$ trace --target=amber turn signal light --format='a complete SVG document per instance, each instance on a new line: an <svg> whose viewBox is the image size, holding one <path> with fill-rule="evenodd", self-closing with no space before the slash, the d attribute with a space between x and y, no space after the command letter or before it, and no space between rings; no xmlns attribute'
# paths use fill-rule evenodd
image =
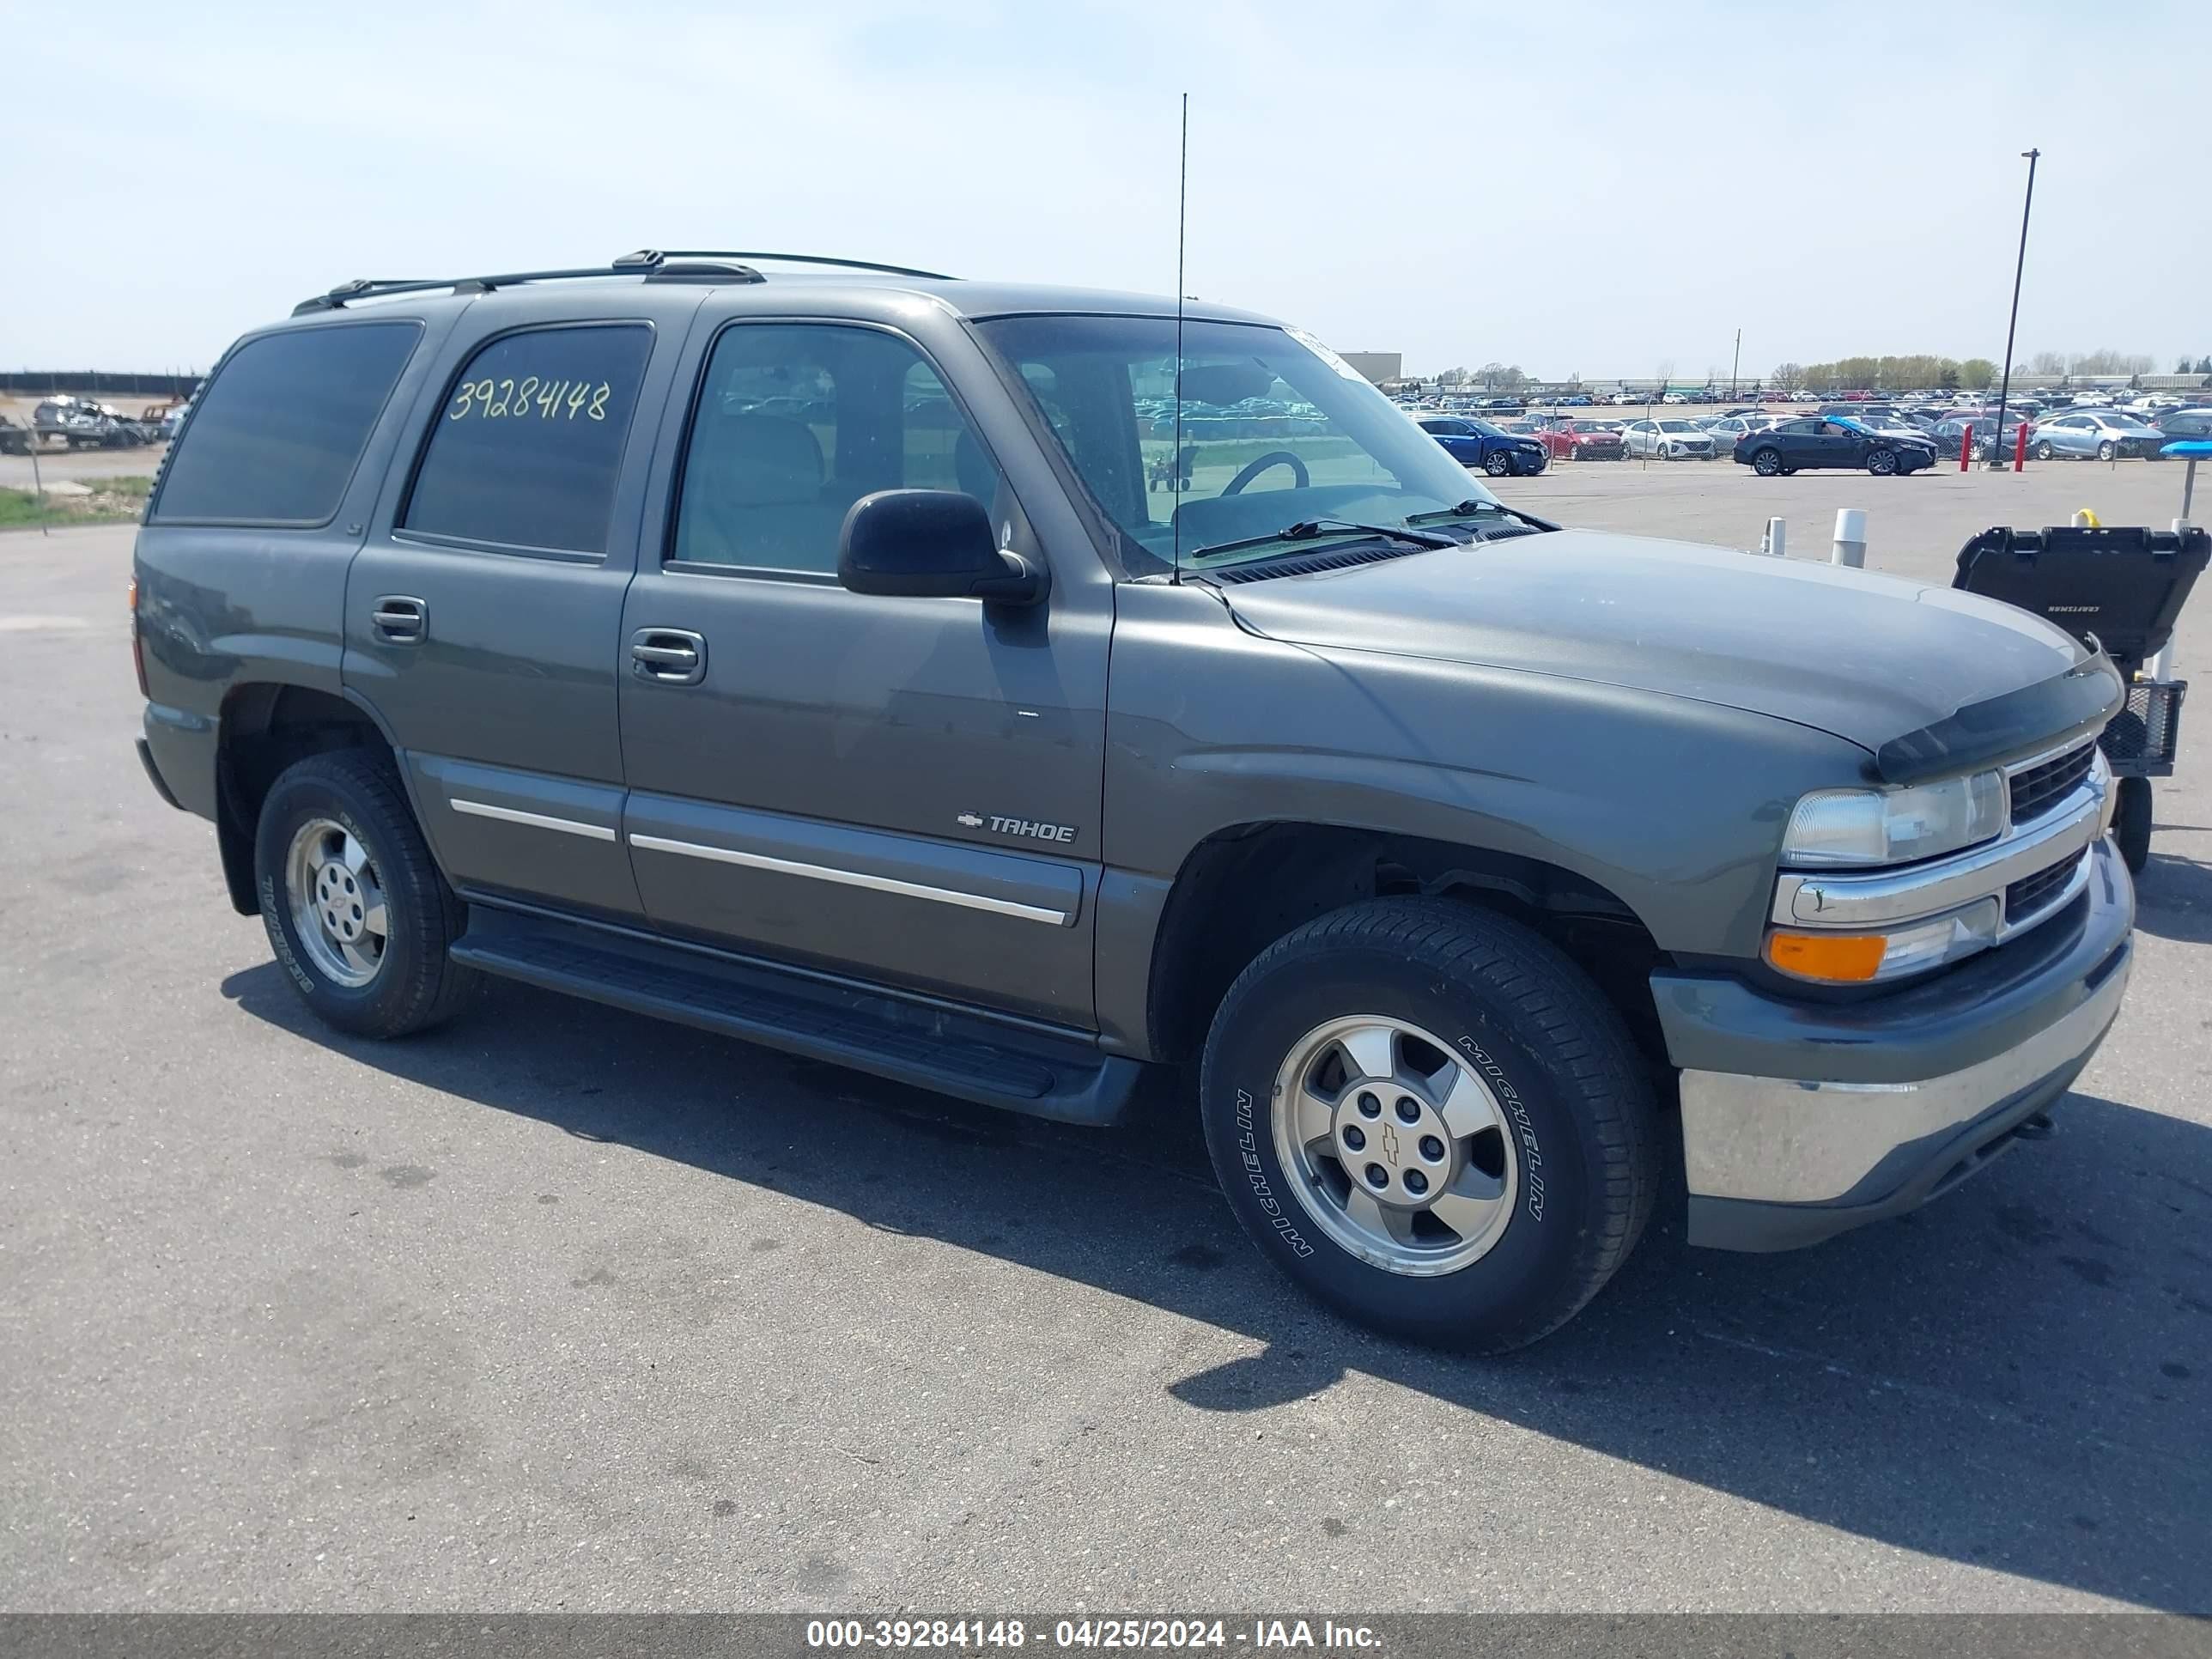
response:
<svg viewBox="0 0 2212 1659"><path fill-rule="evenodd" d="M1843 983L1872 981L1881 969L1889 941L1885 935L1775 931L1769 935L1765 947L1768 962L1778 969L1803 978Z"/></svg>

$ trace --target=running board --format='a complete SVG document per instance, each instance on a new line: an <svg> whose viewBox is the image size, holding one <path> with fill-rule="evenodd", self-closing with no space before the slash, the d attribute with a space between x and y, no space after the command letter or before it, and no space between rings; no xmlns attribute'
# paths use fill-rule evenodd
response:
<svg viewBox="0 0 2212 1659"><path fill-rule="evenodd" d="M452 960L484 972L717 1033L994 1107L1067 1122L1103 1127L1118 1121L1144 1069L1138 1060L1103 1054L1085 1042L1004 1027L987 1018L592 927L477 907L465 933L449 948Z"/></svg>

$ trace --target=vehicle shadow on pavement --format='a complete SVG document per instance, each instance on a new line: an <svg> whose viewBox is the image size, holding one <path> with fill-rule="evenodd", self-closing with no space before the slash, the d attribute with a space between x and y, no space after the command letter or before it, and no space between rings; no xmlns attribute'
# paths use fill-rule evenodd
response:
<svg viewBox="0 0 2212 1659"><path fill-rule="evenodd" d="M2185 943L2212 943L2212 864L2182 855L2153 851L2137 880L2137 930Z"/></svg>
<svg viewBox="0 0 2212 1659"><path fill-rule="evenodd" d="M2155 1608L2212 1611L2212 1130L2094 1096L2070 1097L2052 1140L2021 1150L1930 1208L1802 1253L1753 1257L1686 1249L1680 1234L1680 1167L1642 1247L1614 1283L1570 1327L1535 1348L1493 1362L1427 1351L1367 1334L1315 1307L1276 1275L1241 1235L1215 1189L1183 1083L1164 1073L1121 1128L1099 1132L1023 1119L520 986L501 984L450 1030L396 1044L351 1040L317 1024L270 963L232 975L222 989L246 1013L398 1079L834 1209L884 1231L925 1236L1211 1324L1258 1345L1253 1353L1162 1384L1192 1410L1249 1413L1325 1391L1350 1372L1376 1377L1461 1407L1469 1437L1507 1424L1905 1550ZM808 1146L797 1150L750 1105L797 1094L805 1103Z"/></svg>

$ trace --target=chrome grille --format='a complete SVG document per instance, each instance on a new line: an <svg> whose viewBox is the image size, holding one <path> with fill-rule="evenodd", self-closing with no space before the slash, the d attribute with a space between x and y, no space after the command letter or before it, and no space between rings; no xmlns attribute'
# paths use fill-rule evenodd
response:
<svg viewBox="0 0 2212 1659"><path fill-rule="evenodd" d="M2015 927L2032 918L2065 889L2087 854L2075 854L2008 885L2004 892L2005 918L2008 926Z"/></svg>
<svg viewBox="0 0 2212 1659"><path fill-rule="evenodd" d="M2088 740L2061 755L2012 774L2009 781L2011 821L2015 826L2029 823L2057 805L2087 776L2094 761L2095 744Z"/></svg>

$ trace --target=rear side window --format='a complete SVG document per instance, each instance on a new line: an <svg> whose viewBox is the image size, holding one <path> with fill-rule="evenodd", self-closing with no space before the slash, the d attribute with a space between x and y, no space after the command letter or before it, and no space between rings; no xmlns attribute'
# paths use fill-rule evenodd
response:
<svg viewBox="0 0 2212 1659"><path fill-rule="evenodd" d="M432 427L402 524L410 531L475 543L598 554L605 551L617 474L652 345L652 331L642 324L534 328L501 337L476 353L451 389Z"/></svg>
<svg viewBox="0 0 2212 1659"><path fill-rule="evenodd" d="M394 321L287 331L252 340L234 353L202 393L175 454L171 458L149 520L161 521L319 525L334 517L369 435L421 333L417 323Z"/></svg>

